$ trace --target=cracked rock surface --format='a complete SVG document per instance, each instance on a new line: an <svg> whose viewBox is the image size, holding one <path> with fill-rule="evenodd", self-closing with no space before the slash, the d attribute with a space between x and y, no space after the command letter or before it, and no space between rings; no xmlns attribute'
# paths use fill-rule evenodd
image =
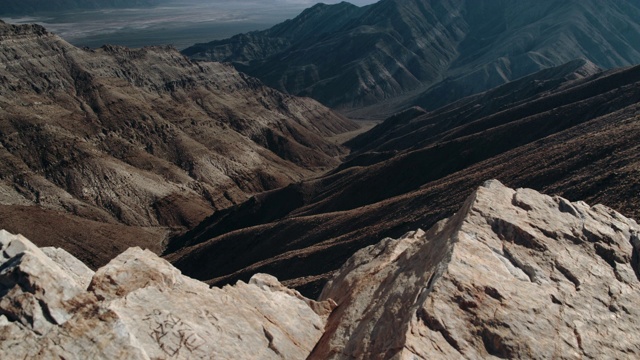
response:
<svg viewBox="0 0 640 360"><path fill-rule="evenodd" d="M598 205L591 207L582 202L572 203L560 197L549 197L528 189L511 190L494 180L486 183L469 198L457 214L440 222L427 232L412 232L397 240L386 239L355 254L324 289L320 299L333 299L339 305L329 318L326 331L311 355L311 359L332 359L355 358L363 359L542 358L637 358L640 354L639 320L640 284L638 280L639 228L637 223L604 206Z"/></svg>
<svg viewBox="0 0 640 360"><path fill-rule="evenodd" d="M210 289L206 284L186 277L168 263L149 251L131 248L94 273L61 249L39 249L23 237L0 230L0 359L234 359L241 358L264 359L297 359L306 357L322 334L327 316L332 310L331 302L318 303L282 286L273 276L258 274L247 284L240 282L234 286Z"/></svg>
<svg viewBox="0 0 640 360"><path fill-rule="evenodd" d="M275 277L258 273L248 282L216 289L182 275L176 268L147 250L131 248L94 273L64 250L49 248L39 249L22 236L0 231L0 359L320 359L454 359L515 358L538 359L632 359L640 357L640 325L638 321L640 297L640 228L637 223L602 205L591 206L541 194L529 189L510 189L493 179L474 192L455 215L436 224L429 231L416 230L397 240L389 238L358 251L325 287L319 301L310 300L280 284Z"/></svg>

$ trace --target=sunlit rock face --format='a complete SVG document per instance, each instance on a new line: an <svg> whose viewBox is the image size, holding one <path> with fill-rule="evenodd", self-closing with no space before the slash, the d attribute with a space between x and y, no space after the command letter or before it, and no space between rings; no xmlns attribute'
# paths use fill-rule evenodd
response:
<svg viewBox="0 0 640 360"><path fill-rule="evenodd" d="M541 194L529 189L511 189L492 179L475 191L456 214L426 231L416 230L398 239L387 238L354 254L325 287L319 301L310 300L280 284L274 277L258 273L248 282L216 289L182 275L176 268L149 251L131 248L94 273L62 249L39 249L22 236L0 231L0 358L72 359L170 359L333 359L570 358L636 358L640 353L638 305L640 298L639 264L640 228L637 223L602 205L591 206Z"/></svg>
<svg viewBox="0 0 640 360"><path fill-rule="evenodd" d="M529 189L511 190L494 180L477 189L456 215L439 223L427 232L419 230L398 239L386 239L355 254L324 289L320 299L334 299L339 306L329 318L327 329L310 359L339 359L490 358L633 358L640 354L640 341L637 303L640 299L640 284L638 280L639 230L637 223L604 206L590 206L582 202L572 203L562 198L546 196Z"/></svg>
<svg viewBox="0 0 640 360"><path fill-rule="evenodd" d="M0 283L0 357L7 359L29 358L34 359L232 359L243 358L266 359L297 359L306 357L322 334L327 317L333 306L331 302L318 303L282 286L275 278L267 275L255 275L250 282L222 288L210 288L203 283L182 276L179 271L153 253L136 248L130 249L94 273L61 249L39 249L25 238L2 231L0 235L2 250Z"/></svg>

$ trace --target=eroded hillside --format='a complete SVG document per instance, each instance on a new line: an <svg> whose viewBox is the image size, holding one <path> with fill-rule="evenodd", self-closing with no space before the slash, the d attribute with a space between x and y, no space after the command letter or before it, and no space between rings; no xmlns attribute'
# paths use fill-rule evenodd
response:
<svg viewBox="0 0 640 360"><path fill-rule="evenodd" d="M130 49L110 46L95 50L77 49L39 26L14 26L0 23L0 166L2 170L0 181L1 227L30 236L35 242L44 241L43 235L60 227L73 231L98 223L102 230L92 233L86 229L76 254L92 264L103 263L133 243L112 243L107 234L134 231L142 244L158 250L167 231L183 229L197 224L214 210L228 207L256 193L286 185L336 165L344 150L324 138L357 128L354 124L311 99L295 98L263 86L259 81L239 73L229 66L215 63L195 64L171 48ZM20 213L35 221L18 220L14 215L14 206L34 210ZM46 236L48 242L63 243L69 240L64 235L57 240Z"/></svg>
<svg viewBox="0 0 640 360"><path fill-rule="evenodd" d="M467 96L487 90L546 68L557 66L579 58L586 59L605 69L639 64L640 4L635 0L539 1L473 0L383 0L372 5L360 8L344 3L333 5L316 5L295 18L264 31L254 32L190 47L183 52L195 59L233 62L237 68L261 79L270 85L293 94L310 96L350 114L364 118L379 117L416 105L432 110Z"/></svg>
<svg viewBox="0 0 640 360"><path fill-rule="evenodd" d="M637 140L640 136L640 66L600 73L584 78L580 74L584 67L573 64L504 86L432 113L416 109L389 119L384 123L359 138L353 157L328 175L256 196L242 204L217 212L184 236L173 239L167 258L188 275L216 284L246 279L255 272L267 272L309 294L317 294L324 282L358 249L376 242L382 236L397 237L414 228L429 228L437 221L452 214L470 191L488 178L497 178L513 187L529 187L576 200L602 203L619 209L628 216L639 217L639 189L635 180L640 172L640 160ZM529 83L547 84L531 92ZM234 253L232 260L222 254Z"/></svg>

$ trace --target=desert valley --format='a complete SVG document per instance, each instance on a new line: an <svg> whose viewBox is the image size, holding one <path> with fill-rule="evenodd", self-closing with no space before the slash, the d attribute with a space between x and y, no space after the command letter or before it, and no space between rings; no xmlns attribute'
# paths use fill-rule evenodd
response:
<svg viewBox="0 0 640 360"><path fill-rule="evenodd" d="M168 45L133 48L113 44L80 48L41 25L0 22L0 230L0 359L320 359L637 358L640 354L638 307L640 292L640 211L640 2L636 0L382 0L378 2L313 4L290 19L267 27L178 49ZM61 1L47 12L95 9L156 9L167 5L160 0L131 3ZM30 16L40 5L36 0L0 5L0 15Z"/></svg>

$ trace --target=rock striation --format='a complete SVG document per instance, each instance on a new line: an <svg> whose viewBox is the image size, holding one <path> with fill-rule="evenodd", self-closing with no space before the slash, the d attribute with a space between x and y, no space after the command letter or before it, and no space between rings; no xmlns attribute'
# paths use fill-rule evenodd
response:
<svg viewBox="0 0 640 360"><path fill-rule="evenodd" d="M76 48L38 25L11 25L0 21L0 228L24 234L37 244L63 246L96 269L130 246L153 247L150 239L156 239L155 250L162 248L159 241L173 231L181 231L196 225L212 212L245 200L254 194L290 184L335 166L345 149L333 143L329 137L356 129L357 125L311 99L296 98L276 91L224 64L192 62L170 47L150 47L141 49L107 46L93 50ZM62 234L91 227L101 240L77 237L78 245L49 229L63 229ZM109 242L114 245L95 250L94 246ZM16 218L18 207L28 210ZM66 226L80 221L82 226ZM42 227L43 222L56 225Z"/></svg>
<svg viewBox="0 0 640 360"><path fill-rule="evenodd" d="M383 0L371 5L359 8L350 4L316 5L295 18L265 30L235 36L229 39L195 45L182 51L192 58L233 62L238 69L259 78L269 85L293 94L310 96L326 104L366 119L394 113L413 104L431 110L467 96L481 92L549 67L558 66L576 59L587 59L603 69L638 64L640 53L637 49L640 9L636 0L539 1L469 0Z"/></svg>
<svg viewBox="0 0 640 360"><path fill-rule="evenodd" d="M179 271L151 252L132 247L95 273L61 249L39 249L24 237L0 231L0 358L7 359L224 359L246 358L261 359L299 359L307 356L322 334L327 317L334 305L330 302L317 302L304 298L297 292L283 287L273 276L255 275L249 283L239 283L232 287L210 289L207 285L181 275Z"/></svg>
<svg viewBox="0 0 640 360"><path fill-rule="evenodd" d="M639 228L637 223L602 205L591 207L581 201L573 203L559 197L546 196L529 189L512 190L494 180L486 183L471 195L455 215L438 223L428 231L414 231L397 240L389 238L357 252L325 287L320 298L335 300L338 306L328 319L327 330L309 358L314 359L380 359L523 358L633 358L640 356L639 317L640 283L638 279L640 247Z"/></svg>
<svg viewBox="0 0 640 360"><path fill-rule="evenodd" d="M269 273L308 296L318 296L327 280L358 250L387 237L397 238L416 228L429 229L438 221L451 216L471 193L487 179L498 178L512 188L524 187L576 201L605 204L632 218L640 219L640 188L636 180L640 174L640 154L637 140L640 136L640 67L612 70L583 78L581 74L587 62L576 62L571 65L543 71L476 96L466 98L447 107L427 113L417 108L400 113L350 142L354 151L340 166L323 176L259 195L244 203L215 213L183 236L172 239L166 258L187 275L218 285L249 279L252 274L259 272ZM225 254L229 252L236 254L231 262Z"/></svg>

